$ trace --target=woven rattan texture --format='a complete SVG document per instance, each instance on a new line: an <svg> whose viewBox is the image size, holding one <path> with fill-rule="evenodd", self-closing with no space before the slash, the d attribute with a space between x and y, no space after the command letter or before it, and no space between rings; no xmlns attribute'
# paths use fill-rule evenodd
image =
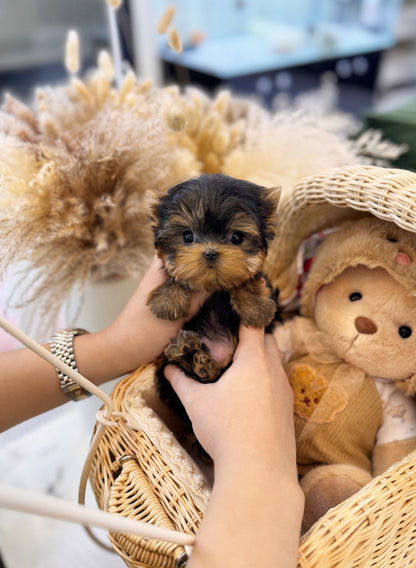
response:
<svg viewBox="0 0 416 568"><path fill-rule="evenodd" d="M128 424L128 415L124 403L124 396L134 382L141 380L141 375L148 374L149 368L144 366L118 383L112 394L114 405L114 417L118 426L108 426L101 440L90 470L90 480L99 508L164 527L192 534L197 532L203 513L187 490L186 486L172 470L172 464L167 461L145 433ZM173 568L179 565L185 551L181 546L130 536L111 534L110 539L114 547L129 567ZM180 450L178 456L180 460Z"/></svg>
<svg viewBox="0 0 416 568"><path fill-rule="evenodd" d="M314 232L337 225L340 221L364 215L372 214L382 219L393 222L407 230L416 231L416 174L405 170L391 169L373 166L351 166L328 171L319 175L307 178L296 186L291 193L284 193L279 208L277 234L271 245L265 265L265 271L272 284L280 289L283 298L291 292L287 288L295 283L288 281L288 269L295 256L301 240Z"/></svg>
<svg viewBox="0 0 416 568"><path fill-rule="evenodd" d="M404 460L395 465L384 474L376 478L354 496L330 511L302 538L299 553L298 568L403 568L416 566L416 451Z"/></svg>

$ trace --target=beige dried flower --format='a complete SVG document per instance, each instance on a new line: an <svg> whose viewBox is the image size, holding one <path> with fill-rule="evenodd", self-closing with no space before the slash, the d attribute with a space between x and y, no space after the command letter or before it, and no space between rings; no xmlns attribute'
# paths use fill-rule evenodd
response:
<svg viewBox="0 0 416 568"><path fill-rule="evenodd" d="M109 82L113 82L115 75L115 71L112 59L110 55L107 50L103 50L99 52L97 60L98 68L102 70L106 77Z"/></svg>
<svg viewBox="0 0 416 568"><path fill-rule="evenodd" d="M172 27L171 26L168 30L168 44L170 48L174 51L178 53L182 52L182 42L176 28Z"/></svg>
<svg viewBox="0 0 416 568"><path fill-rule="evenodd" d="M190 88L182 95L172 89L169 94L174 102L173 106L185 121L183 128L178 131L177 143L189 149L195 156L201 164L201 170L206 173L216 173L222 171L224 161L231 151L241 142L245 121L238 103L235 107L235 100L228 91L222 91L215 98L211 98L201 91L195 88Z"/></svg>
<svg viewBox="0 0 416 568"><path fill-rule="evenodd" d="M157 26L157 32L160 34L165 34L167 31L173 19L176 9L174 5L171 5L166 8L159 20Z"/></svg>
<svg viewBox="0 0 416 568"><path fill-rule="evenodd" d="M75 74L79 71L80 67L79 39L78 33L74 30L70 30L67 35L67 38L65 48L65 66L68 71Z"/></svg>
<svg viewBox="0 0 416 568"><path fill-rule="evenodd" d="M190 151L176 143L164 117L164 106L170 98L164 97L163 90L144 90L128 75L120 90L113 88L101 68L97 68L85 81L73 80L63 87L49 87L38 90L33 109L8 95L0 113L0 182L2 189L0 196L0 274L10 265L25 259L30 265L22 276L18 300L34 301L43 315L48 314L47 323L52 326L60 306L71 289L92 280L133 273L141 275L154 252L144 195L148 188L158 188L163 191L180 181L199 174L199 164Z"/></svg>
<svg viewBox="0 0 416 568"><path fill-rule="evenodd" d="M118 9L121 5L123 0L106 0L107 4L111 7L115 9Z"/></svg>

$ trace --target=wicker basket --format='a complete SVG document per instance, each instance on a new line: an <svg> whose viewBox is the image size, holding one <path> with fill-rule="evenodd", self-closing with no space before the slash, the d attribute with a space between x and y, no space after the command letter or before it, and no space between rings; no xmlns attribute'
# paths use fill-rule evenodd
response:
<svg viewBox="0 0 416 568"><path fill-rule="evenodd" d="M164 423L145 401L146 393L152 392L153 366L142 367L118 384L113 393L115 426L106 426L86 467L98 504L101 508L192 534L196 534L209 497L209 485L198 467L172 435ZM412 454L373 481L352 497L331 510L315 524L300 542L298 568L375 568L416 566L416 452ZM330 171L307 179L297 185L291 194L284 195L280 207L280 225L267 260L266 271L273 284L280 287L283 298L290 297L297 283L293 267L297 249L302 239L313 232L337 225L341 220L371 214L394 223L407 230L416 231L416 174L407 171L367 166L354 166ZM110 538L114 547L128 565L149 567L178 566L186 562L186 551L179 546L144 539L128 538L112 534Z"/></svg>
<svg viewBox="0 0 416 568"><path fill-rule="evenodd" d="M205 476L183 447L179 443L158 415L150 408L148 400L153 397L154 365L147 365L140 368L117 384L112 394L113 404L112 420L114 425L104 425L93 440L94 449L83 470L88 475L99 507L104 510L165 528L195 535L209 499L210 487ZM181 546L155 540L110 533L109 538L114 548L129 567L179 568L185 564L188 556L186 550ZM80 502L84 502L82 490Z"/></svg>

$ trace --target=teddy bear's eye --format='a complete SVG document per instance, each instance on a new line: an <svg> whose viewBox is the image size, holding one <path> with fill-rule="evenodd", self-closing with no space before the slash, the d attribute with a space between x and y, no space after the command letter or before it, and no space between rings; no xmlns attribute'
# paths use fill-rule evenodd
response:
<svg viewBox="0 0 416 568"><path fill-rule="evenodd" d="M412 329L408 326L400 326L398 330L399 335L403 338L407 338L411 336L412 332Z"/></svg>
<svg viewBox="0 0 416 568"><path fill-rule="evenodd" d="M194 240L194 236L192 232L193 231L188 230L183 233L183 240L185 244L191 244Z"/></svg>
<svg viewBox="0 0 416 568"><path fill-rule="evenodd" d="M230 241L232 244L237 245L241 244L243 240L243 233L239 231L236 231L231 234Z"/></svg>
<svg viewBox="0 0 416 568"><path fill-rule="evenodd" d="M396 243L398 242L397 239L393 238L394 237L389 237L388 240L390 243Z"/></svg>
<svg viewBox="0 0 416 568"><path fill-rule="evenodd" d="M350 294L349 298L351 302L358 301L362 299L362 294L358 292L354 292Z"/></svg>

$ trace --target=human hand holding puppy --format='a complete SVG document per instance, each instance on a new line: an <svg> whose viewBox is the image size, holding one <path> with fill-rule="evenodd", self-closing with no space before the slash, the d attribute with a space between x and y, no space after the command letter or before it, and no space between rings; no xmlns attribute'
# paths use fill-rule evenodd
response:
<svg viewBox="0 0 416 568"><path fill-rule="evenodd" d="M149 304L155 316L167 321L176 321L188 313L190 297L196 291L204 291L211 295L197 315L187 322L157 361L157 386L160 397L181 418L186 430L192 432L192 426L183 406L163 374L166 364L173 363L199 382L208 383L216 381L230 364L237 344L239 323L261 329L273 322L277 309L277 304L272 290L265 285L265 278L261 271L275 228L277 206L281 188L268 188L220 174L200 176L181 183L169 189L167 193L149 192L151 219L156 251L168 275L168 279L153 289L149 295ZM219 358L212 354L210 344L214 342L222 343L224 356Z"/></svg>
<svg viewBox="0 0 416 568"><path fill-rule="evenodd" d="M263 462L269 459L288 460L293 461L292 468L285 473L296 476L295 463L293 421L293 394L280 361L280 357L276 342L272 335L264 333L263 329L250 328L241 324L239 330L239 340L231 365L217 382L204 385L187 376L177 366L169 365L165 368L165 375L181 399L188 412L198 438L204 447L212 456L216 464L223 460L230 461L244 457L248 460L260 458ZM288 435L282 436L283 429Z"/></svg>
<svg viewBox="0 0 416 568"><path fill-rule="evenodd" d="M120 315L106 328L97 332L78 336L74 340L74 352L79 372L95 384L99 385L130 372L142 364L149 363L154 360L177 334L185 322L186 318L173 322L157 318L147 304L148 293L156 286L163 282L167 277L160 260L155 257L135 292ZM70 400L60 387L56 371L51 365L29 349L19 349L0 353L0 432L28 419L62 404ZM189 312L189 318L196 314L208 295L203 292L192 294Z"/></svg>
<svg viewBox="0 0 416 568"><path fill-rule="evenodd" d="M213 458L215 481L210 501L199 531L197 541L188 564L189 568L223 568L250 568L254 566L295 567L303 508L303 495L297 481L293 416L293 394L281 365L279 353L274 338L261 330L240 325L238 345L231 365L218 382L204 385L188 377L176 366L169 365L164 372L180 397L191 419L198 438Z"/></svg>
<svg viewBox="0 0 416 568"><path fill-rule="evenodd" d="M185 316L175 321L163 320L155 315L148 304L148 296L154 288L163 284L168 278L167 274L160 259L155 256L150 266L133 295L121 313L111 325L94 335L97 343L101 342L103 335L105 342L115 346L111 349L108 357L103 353L104 359L113 359L105 364L119 367L113 371L115 377L137 368L138 366L155 360L169 343L175 338L187 320L194 316L208 297L209 293L201 291L190 294L189 310ZM77 359L79 365L88 365L88 360L82 361ZM93 340L92 336L85 336ZM77 342L82 338L76 338Z"/></svg>

